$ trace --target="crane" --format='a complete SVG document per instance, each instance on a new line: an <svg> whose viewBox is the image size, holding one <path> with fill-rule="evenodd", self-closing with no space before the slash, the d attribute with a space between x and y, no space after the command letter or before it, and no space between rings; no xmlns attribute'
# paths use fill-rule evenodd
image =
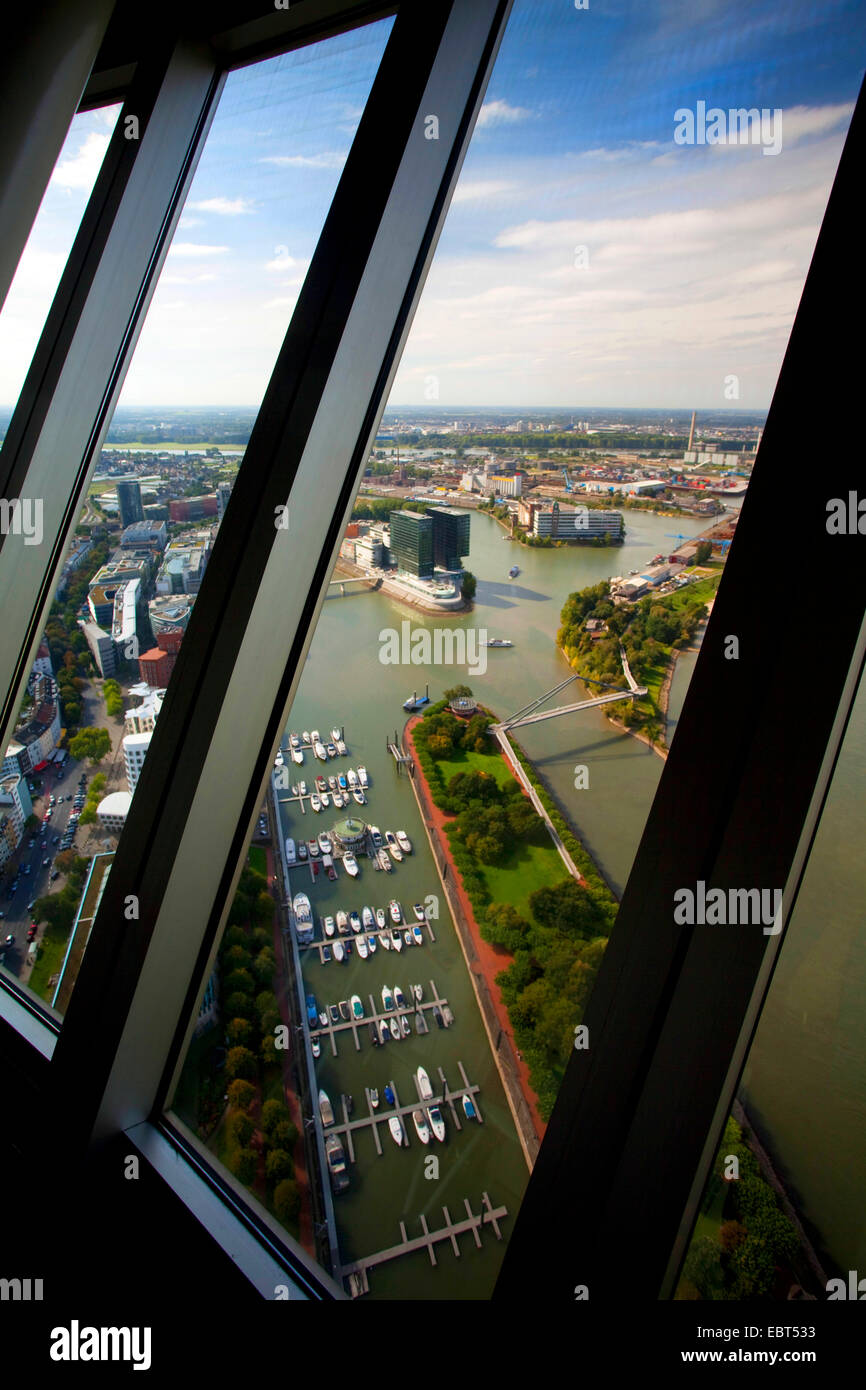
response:
<svg viewBox="0 0 866 1390"><path fill-rule="evenodd" d="M674 538L680 541L691 538L680 533L665 533L667 538Z"/></svg>
<svg viewBox="0 0 866 1390"><path fill-rule="evenodd" d="M562 471L565 482L565 488L567 493L571 493L573 490L573 485L569 478L567 470L565 467Z"/></svg>

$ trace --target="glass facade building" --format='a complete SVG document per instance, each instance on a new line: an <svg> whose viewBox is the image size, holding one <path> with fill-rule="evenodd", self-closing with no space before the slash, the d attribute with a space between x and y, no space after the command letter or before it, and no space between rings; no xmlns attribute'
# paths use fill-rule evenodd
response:
<svg viewBox="0 0 866 1390"><path fill-rule="evenodd" d="M436 567L450 571L461 570L463 557L469 555L470 545L470 515L467 511L456 508L432 507L427 511L433 522L433 562Z"/></svg>
<svg viewBox="0 0 866 1390"><path fill-rule="evenodd" d="M397 569L419 578L432 578L434 566L434 522L431 517L410 511L403 510L390 513L390 553L396 563Z"/></svg>

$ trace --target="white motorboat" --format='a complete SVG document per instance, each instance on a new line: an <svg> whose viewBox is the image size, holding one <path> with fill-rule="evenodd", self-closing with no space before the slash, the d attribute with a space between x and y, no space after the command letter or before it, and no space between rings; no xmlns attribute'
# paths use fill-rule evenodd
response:
<svg viewBox="0 0 866 1390"><path fill-rule="evenodd" d="M389 1117L388 1123L390 1132L397 1145L401 1147L404 1145L405 1137L402 1122L398 1116L393 1115Z"/></svg>
<svg viewBox="0 0 866 1390"><path fill-rule="evenodd" d="M416 1031L419 1035L428 1034L429 1028L425 1016L422 1010L418 1009L416 1012Z"/></svg>
<svg viewBox="0 0 866 1390"><path fill-rule="evenodd" d="M418 1137L423 1144L429 1144L431 1135L429 1125L423 1111L419 1108L412 1111L412 1118Z"/></svg>
<svg viewBox="0 0 866 1390"><path fill-rule="evenodd" d="M399 845L405 854L411 854L413 851L411 842L409 838L403 830L396 831L396 838Z"/></svg>
<svg viewBox="0 0 866 1390"><path fill-rule="evenodd" d="M341 738L341 731L336 728L332 728L331 733L331 738L335 744L339 742Z"/></svg>
<svg viewBox="0 0 866 1390"><path fill-rule="evenodd" d="M369 951L371 955L377 950L377 943L375 935L369 933L366 938Z"/></svg>
<svg viewBox="0 0 866 1390"><path fill-rule="evenodd" d="M412 993L415 1000L419 1003L423 1001L423 986L419 983L417 983L412 986Z"/></svg>
<svg viewBox="0 0 866 1390"><path fill-rule="evenodd" d="M345 743L342 738L339 738L334 740L337 750L339 756L347 756L347 748Z"/></svg>
<svg viewBox="0 0 866 1390"><path fill-rule="evenodd" d="M382 988L381 994L383 1009L386 1013L392 1011L394 1007L394 1003L393 996L388 986L385 984Z"/></svg>
<svg viewBox="0 0 866 1390"><path fill-rule="evenodd" d="M411 930L405 929L403 932L403 938L406 945L411 947L415 944L414 941Z"/></svg>
<svg viewBox="0 0 866 1390"><path fill-rule="evenodd" d="M284 756L282 748L280 748L275 757L274 764L274 768L278 769L284 766Z"/></svg>
<svg viewBox="0 0 866 1390"><path fill-rule="evenodd" d="M386 950L390 950L391 946L390 938L386 930L379 933L379 941L381 946Z"/></svg>
<svg viewBox="0 0 866 1390"><path fill-rule="evenodd" d="M427 1107L427 1114L432 1132L439 1142L444 1142L446 1137L445 1124L438 1106Z"/></svg>
<svg viewBox="0 0 866 1390"><path fill-rule="evenodd" d="M320 741L321 737L318 730L312 730L310 734L310 738L311 742L315 743L316 741Z"/></svg>
<svg viewBox="0 0 866 1390"><path fill-rule="evenodd" d="M378 1089L372 1087L367 1089L367 1093L370 1105L373 1110L377 1109L379 1105L379 1098Z"/></svg>
<svg viewBox="0 0 866 1390"><path fill-rule="evenodd" d="M301 741L299 737L296 733L290 733L290 747L294 749L300 748Z"/></svg>
<svg viewBox="0 0 866 1390"><path fill-rule="evenodd" d="M420 946L424 945L424 940L421 927L416 924L412 929L412 936L415 945Z"/></svg>
<svg viewBox="0 0 866 1390"><path fill-rule="evenodd" d="M310 733L308 731L304 731L301 736L303 744L308 745L311 743Z"/></svg>
<svg viewBox="0 0 866 1390"><path fill-rule="evenodd" d="M318 814L322 809L322 803L318 793L313 793L310 799L311 809Z"/></svg>
<svg viewBox="0 0 866 1390"><path fill-rule="evenodd" d="M330 795L326 792L322 792L320 796L321 803L322 809L327 809L330 804Z"/></svg>
<svg viewBox="0 0 866 1390"><path fill-rule="evenodd" d="M343 857L343 864L346 871L351 877L357 877L359 873L359 867L357 861L352 853L346 853Z"/></svg>
<svg viewBox="0 0 866 1390"><path fill-rule="evenodd" d="M337 749L331 741L326 744L326 752L329 759L337 757Z"/></svg>
<svg viewBox="0 0 866 1390"><path fill-rule="evenodd" d="M374 849L379 850L383 844L381 832L377 826L371 825L368 827L370 836Z"/></svg>
<svg viewBox="0 0 866 1390"><path fill-rule="evenodd" d="M338 786L336 777L332 775L329 775L327 780L329 788L331 792L335 792L338 790Z"/></svg>
<svg viewBox="0 0 866 1390"><path fill-rule="evenodd" d="M369 785L369 780L366 768L363 766L359 766L357 770L357 777L361 788L366 789Z"/></svg>
<svg viewBox="0 0 866 1390"><path fill-rule="evenodd" d="M386 1043L390 1038L390 1034L387 1021L385 1020L381 1020L378 1025L380 1033L380 1040L382 1044Z"/></svg>
<svg viewBox="0 0 866 1390"><path fill-rule="evenodd" d="M419 1096L421 1100L427 1100L432 1099L433 1093L432 1085L427 1072L422 1066L419 1066L415 1074Z"/></svg>
<svg viewBox="0 0 866 1390"><path fill-rule="evenodd" d="M399 1024L396 1018L394 1017L389 1019L389 1026L392 1039L398 1042L401 1038L401 1032Z"/></svg>
<svg viewBox="0 0 866 1390"><path fill-rule="evenodd" d="M303 752L299 749L293 747L290 751L293 762L299 765L303 764L304 760Z"/></svg>
<svg viewBox="0 0 866 1390"><path fill-rule="evenodd" d="M292 907L295 918L298 925L308 925L312 926L312 913L310 899L305 893L297 893L293 899Z"/></svg>
<svg viewBox="0 0 866 1390"><path fill-rule="evenodd" d="M323 854L332 854L333 848L332 842L327 832L322 832L317 836L319 846Z"/></svg>
<svg viewBox="0 0 866 1390"><path fill-rule="evenodd" d="M337 929L340 935L345 935L348 930L348 915L345 910L339 910L336 915L336 923Z"/></svg>
<svg viewBox="0 0 866 1390"><path fill-rule="evenodd" d="M368 959L369 951L366 940L363 936L360 936L356 943L358 954L361 959Z"/></svg>
<svg viewBox="0 0 866 1390"><path fill-rule="evenodd" d="M382 929L386 927L386 915L384 909L378 906L375 911L376 925L377 923L378 928Z"/></svg>
<svg viewBox="0 0 866 1390"><path fill-rule="evenodd" d="M400 1030L404 1038L409 1037L411 1033L411 1026L406 1015L402 1014L399 1019Z"/></svg>
<svg viewBox="0 0 866 1390"><path fill-rule="evenodd" d="M377 860L381 869L389 873L392 871L393 865L386 849L383 846L377 853Z"/></svg>
<svg viewBox="0 0 866 1390"><path fill-rule="evenodd" d="M311 1042L311 1049L314 1059L318 1059L321 1054L321 1047L317 1038L314 1038Z"/></svg>
<svg viewBox="0 0 866 1390"><path fill-rule="evenodd" d="M349 924L354 934L357 934L361 932L361 921L357 911L353 910L349 912Z"/></svg>
<svg viewBox="0 0 866 1390"><path fill-rule="evenodd" d="M329 1018L327 1010L321 1010L318 1015L320 1025L325 1028L328 1024Z"/></svg>
<svg viewBox="0 0 866 1390"><path fill-rule="evenodd" d="M334 960L341 963L345 960L345 946L339 941L335 941L332 949Z"/></svg>
<svg viewBox="0 0 866 1390"><path fill-rule="evenodd" d="M319 1095L319 1105L322 1124L326 1127L334 1123L334 1114L332 1105L327 1094L324 1090L320 1090Z"/></svg>
<svg viewBox="0 0 866 1390"><path fill-rule="evenodd" d="M358 784L357 774L353 768L348 768L346 776L349 789L355 789Z"/></svg>
<svg viewBox="0 0 866 1390"><path fill-rule="evenodd" d="M323 917L323 927L324 935L328 938L332 938L335 934L335 918L331 915Z"/></svg>
<svg viewBox="0 0 866 1390"><path fill-rule="evenodd" d="M403 922L403 915L401 906L398 900L392 899L389 903L389 912L392 922L399 924Z"/></svg>
<svg viewBox="0 0 866 1390"><path fill-rule="evenodd" d="M362 924L365 929L371 928L374 924L375 919L372 909L366 905L362 907L361 918Z"/></svg>
<svg viewBox="0 0 866 1390"><path fill-rule="evenodd" d="M406 999L400 986L396 985L393 992L396 1008L400 1010L404 1010L406 1006Z"/></svg>
<svg viewBox="0 0 866 1390"><path fill-rule="evenodd" d="M393 928L391 930L391 939L392 945L398 952L402 951L403 945L403 940L400 933L397 929Z"/></svg>
<svg viewBox="0 0 866 1390"><path fill-rule="evenodd" d="M396 862L402 862L403 857L403 853L393 832L386 830L385 835L388 850Z"/></svg>
<svg viewBox="0 0 866 1390"><path fill-rule="evenodd" d="M297 853L294 839L288 837L285 842L286 861L289 866L294 865L297 861Z"/></svg>
<svg viewBox="0 0 866 1390"><path fill-rule="evenodd" d="M364 1015L363 1005L359 996L356 994L351 996L350 1002L353 1018L357 1020L363 1019Z"/></svg>
<svg viewBox="0 0 866 1390"><path fill-rule="evenodd" d="M352 796L357 805L362 805L366 804L366 796L364 792L356 787L352 791Z"/></svg>
<svg viewBox="0 0 866 1390"><path fill-rule="evenodd" d="M305 781L301 780L298 784L298 790L301 796L307 796L307 785Z"/></svg>
<svg viewBox="0 0 866 1390"><path fill-rule="evenodd" d="M325 747L320 740L316 740L313 744L313 750L316 757L322 761L327 761L327 753Z"/></svg>
<svg viewBox="0 0 866 1390"><path fill-rule="evenodd" d="M320 853L317 840L312 838L307 841L307 847L308 853L311 858L316 858Z"/></svg>

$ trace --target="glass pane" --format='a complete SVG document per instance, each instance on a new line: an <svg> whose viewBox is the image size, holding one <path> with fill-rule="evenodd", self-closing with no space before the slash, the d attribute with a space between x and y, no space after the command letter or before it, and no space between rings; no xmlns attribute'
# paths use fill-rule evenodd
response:
<svg viewBox="0 0 866 1390"><path fill-rule="evenodd" d="M121 107L117 105L75 114L0 315L0 435L5 434L89 198L92 192Z"/></svg>
<svg viewBox="0 0 866 1390"><path fill-rule="evenodd" d="M16 779L2 823L7 947L3 964L59 1014L64 1013L79 969L102 887L118 841L248 436L391 28L387 20L230 74L154 297L68 556L4 770Z"/></svg>
<svg viewBox="0 0 866 1390"><path fill-rule="evenodd" d="M742 1078L737 1104L706 1192L680 1282L677 1297L713 1299L732 1297L789 1299L792 1287L820 1300L862 1296L850 1290L849 1270L866 1272L866 1231L862 1217L861 1185L866 1144L866 1072L863 1053L862 1000L866 974L866 946L860 924L863 895L861 847L866 829L862 796L866 774L866 691L861 683L801 887ZM724 1178L725 1163L737 1180ZM734 1170L729 1155L740 1158Z"/></svg>
<svg viewBox="0 0 866 1390"><path fill-rule="evenodd" d="M813 64L770 23L746 25L748 42L723 68L713 20L680 22L676 44L662 44L645 9L600 28L569 7L541 7L517 1L310 650L214 978L215 1022L192 1045L175 1111L351 1293L386 1299L487 1298L572 1048L672 736L664 721L670 668L678 655L671 710L678 711L706 606L714 595L838 158L859 73L834 38L836 97L812 95ZM818 102L815 116L794 120L784 160L751 148L680 147L673 114L704 74L721 101L781 48L792 103ZM555 718L513 722L539 701L537 713L571 705ZM641 692L632 703L618 639ZM717 543L698 553L687 542L711 530ZM801 25L824 32L820 18L802 8Z"/></svg>

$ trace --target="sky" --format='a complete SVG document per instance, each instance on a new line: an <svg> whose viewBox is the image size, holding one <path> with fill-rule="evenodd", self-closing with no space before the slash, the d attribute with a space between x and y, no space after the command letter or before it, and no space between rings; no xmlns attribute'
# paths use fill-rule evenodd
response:
<svg viewBox="0 0 866 1390"><path fill-rule="evenodd" d="M391 406L641 407L766 409L773 390L862 77L866 38L866 10L849 0L823 0L821 6L763 0L733 8L719 0L615 0L578 10L566 0L516 0L392 392ZM392 25L384 21L230 74L124 386L122 405L257 405L263 394ZM0 320L0 403L14 403L116 119L114 109L76 116ZM674 136L700 104L722 111L752 107L766 112L762 142L740 143L719 123L706 143L681 143Z"/></svg>

